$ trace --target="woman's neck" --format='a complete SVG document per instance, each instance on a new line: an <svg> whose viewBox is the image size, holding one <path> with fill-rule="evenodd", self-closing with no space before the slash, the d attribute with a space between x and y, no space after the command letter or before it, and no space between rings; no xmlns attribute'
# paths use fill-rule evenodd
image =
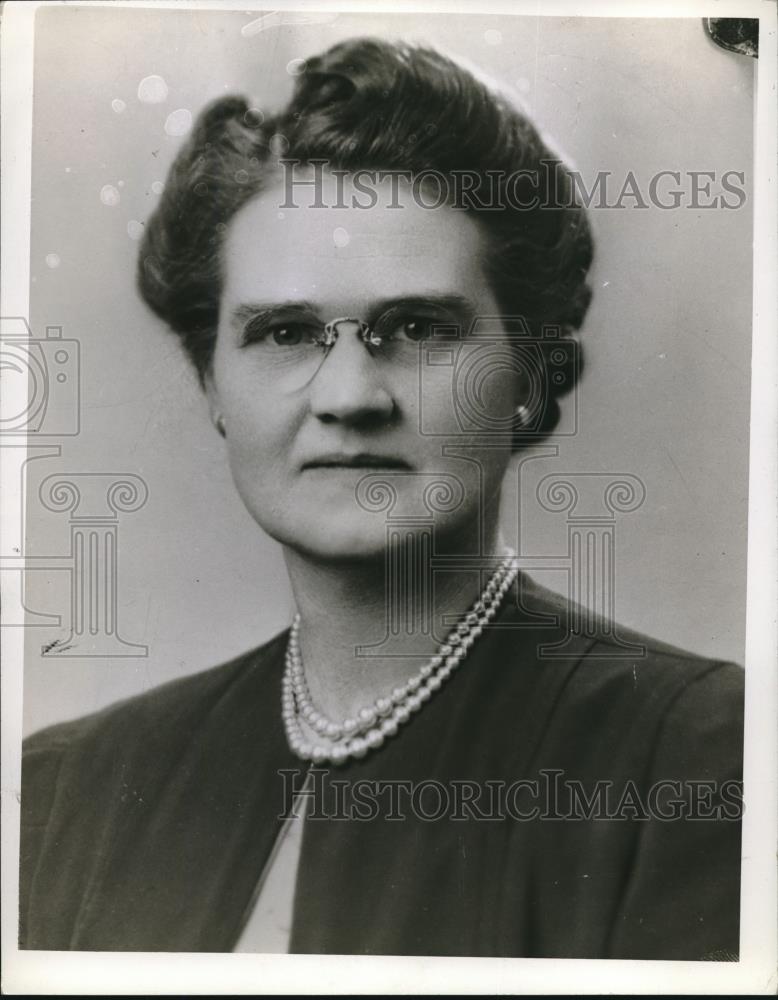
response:
<svg viewBox="0 0 778 1000"><path fill-rule="evenodd" d="M484 568L493 571L495 563L443 571L430 565L429 559L419 558L417 548L411 575L404 552L381 553L375 560L343 563L322 562L292 550L284 550L300 621L299 640L305 673L313 702L327 715L336 720L346 718L408 680L436 650L451 629L454 619L463 616L477 599L484 582ZM488 552L500 555L496 540ZM405 572L393 572L399 564Z"/></svg>

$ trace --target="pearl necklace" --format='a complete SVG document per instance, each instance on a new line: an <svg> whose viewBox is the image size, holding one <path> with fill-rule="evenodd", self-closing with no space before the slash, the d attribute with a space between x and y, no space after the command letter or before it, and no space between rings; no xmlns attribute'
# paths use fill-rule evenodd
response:
<svg viewBox="0 0 778 1000"><path fill-rule="evenodd" d="M447 637L436 653L405 683L358 712L356 717L334 722L315 708L309 692L299 647L300 614L294 616L287 647L285 669L282 685L282 716L289 745L298 757L319 764L330 762L339 766L351 758L362 758L370 750L381 748L387 738L394 736L449 678L465 658L470 648L497 614L505 595L512 586L519 572L515 554L509 550L477 601ZM308 742L300 724L301 717L320 736L330 743Z"/></svg>

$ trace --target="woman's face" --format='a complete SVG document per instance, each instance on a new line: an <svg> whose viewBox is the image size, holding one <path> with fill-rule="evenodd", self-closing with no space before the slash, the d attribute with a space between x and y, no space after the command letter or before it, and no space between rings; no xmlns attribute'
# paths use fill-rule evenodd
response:
<svg viewBox="0 0 778 1000"><path fill-rule="evenodd" d="M430 210L415 203L407 186L380 186L378 204L370 208L350 207L352 190L348 177L339 197L334 178L325 173L319 195L326 207L315 207L316 190L302 186L295 190L296 208L278 209L285 196L282 184L266 189L238 211L227 231L223 254L223 291L215 353L206 386L213 415L222 415L232 473L242 499L257 523L280 543L322 559L372 558L385 551L387 518L433 519L438 538L456 550L456 538L471 537L481 518L488 533L496 523L501 482L511 453L508 437L488 432L504 428L521 400L496 302L482 273L482 233L468 215L446 207ZM327 348L312 342L328 321L341 317L367 320L380 336L381 344L365 343L355 323L338 324L336 341ZM473 430L485 432L491 447L473 445Z"/></svg>

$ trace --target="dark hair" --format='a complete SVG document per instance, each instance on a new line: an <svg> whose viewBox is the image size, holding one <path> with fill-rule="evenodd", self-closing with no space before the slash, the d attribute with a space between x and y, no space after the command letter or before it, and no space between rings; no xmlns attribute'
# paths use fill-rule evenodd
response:
<svg viewBox="0 0 778 1000"><path fill-rule="evenodd" d="M439 172L445 176L461 170L496 181L498 197L504 180L522 170L536 197L537 207L517 207L516 196L500 210L467 207L481 222L489 250L483 264L502 313L523 316L533 332L554 324L567 336L583 322L591 294L585 279L592 259L592 239L585 212L576 200L570 174L525 115L502 95L491 90L462 66L431 49L373 39L354 39L337 45L307 63L287 108L267 120L242 98L227 96L203 110L190 137L172 165L159 205L149 221L140 250L138 280L141 294L152 310L178 334L202 381L210 366L215 340L221 291L220 249L228 221L262 188L281 158L298 161L325 160L334 168ZM570 389L576 377L572 370L548 388L552 397ZM553 428L559 416L553 397L546 404L545 430Z"/></svg>

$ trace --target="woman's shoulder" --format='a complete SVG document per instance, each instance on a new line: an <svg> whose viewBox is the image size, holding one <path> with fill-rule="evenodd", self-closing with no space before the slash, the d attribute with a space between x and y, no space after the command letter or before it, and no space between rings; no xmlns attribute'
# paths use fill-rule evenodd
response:
<svg viewBox="0 0 778 1000"><path fill-rule="evenodd" d="M287 633L283 631L267 642L218 665L156 686L147 691L113 703L100 710L78 718L49 726L28 736L23 742L23 759L25 770L29 771L44 759L58 759L73 753L89 753L96 743L104 749L111 744L132 745L153 750L162 742L187 737L192 731L198 717L204 716L224 698L235 692L245 678L277 667L284 647Z"/></svg>
<svg viewBox="0 0 778 1000"><path fill-rule="evenodd" d="M38 731L24 741L22 764L20 856L20 940L27 941L26 947L41 947L31 941L54 941L56 947L68 947L75 915L68 910L81 901L79 883L88 884L120 839L132 843L151 828L165 807L193 793L215 801L221 788L229 787L236 760L245 759L248 750L273 738L268 719L276 699L267 697L268 688L280 682L286 637L283 632L266 643L217 666L158 686L94 713Z"/></svg>
<svg viewBox="0 0 778 1000"><path fill-rule="evenodd" d="M555 631L559 638L550 643L546 634L538 648L538 660L551 662L568 658L593 682L599 674L603 682L615 677L629 677L637 686L642 673L649 672L654 683L665 681L674 686L683 686L712 671L720 675L723 683L742 683L744 671L739 665L725 659L702 655L605 618L524 576L518 595L519 607L527 614L539 618L553 619Z"/></svg>
<svg viewBox="0 0 778 1000"><path fill-rule="evenodd" d="M617 717L623 719L627 733L634 725L678 719L681 729L687 721L697 733L706 722L726 721L735 729L742 724L744 684L744 668L726 659L701 655L602 618L528 579L518 594L519 605L531 615L554 619L555 625L537 630L537 638L520 639L517 647L526 651L526 641L533 643L533 657L542 686L554 686L558 695L555 706L566 714L597 719L614 729Z"/></svg>

